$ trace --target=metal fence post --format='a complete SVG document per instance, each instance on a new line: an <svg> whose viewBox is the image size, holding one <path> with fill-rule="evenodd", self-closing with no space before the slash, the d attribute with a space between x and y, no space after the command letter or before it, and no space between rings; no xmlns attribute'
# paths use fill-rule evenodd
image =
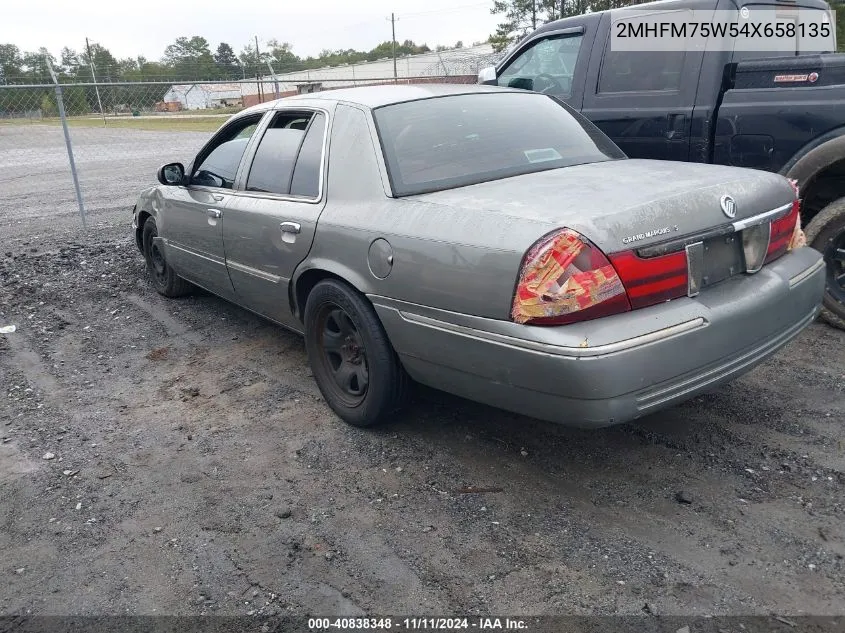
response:
<svg viewBox="0 0 845 633"><path fill-rule="evenodd" d="M79 183L74 157L71 138L69 133L63 101L62 90L61 86L50 62L49 57L46 57L48 68L54 83L58 110L61 119L69 162L83 228L87 229L86 217L83 199Z"/></svg>

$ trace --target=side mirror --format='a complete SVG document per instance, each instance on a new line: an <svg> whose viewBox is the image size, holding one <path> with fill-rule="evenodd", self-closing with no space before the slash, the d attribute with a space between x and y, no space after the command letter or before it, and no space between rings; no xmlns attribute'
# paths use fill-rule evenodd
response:
<svg viewBox="0 0 845 633"><path fill-rule="evenodd" d="M495 67L491 66L482 69L478 74L478 83L481 84L491 85L495 85L497 79Z"/></svg>
<svg viewBox="0 0 845 633"><path fill-rule="evenodd" d="M180 163L170 163L159 168L157 172L157 178L160 183L164 185L171 186L181 185L183 181L185 173L184 166Z"/></svg>

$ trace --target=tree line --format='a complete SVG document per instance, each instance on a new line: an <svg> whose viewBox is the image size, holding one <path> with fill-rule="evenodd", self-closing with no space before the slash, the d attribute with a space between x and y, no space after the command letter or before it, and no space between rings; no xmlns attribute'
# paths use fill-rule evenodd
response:
<svg viewBox="0 0 845 633"><path fill-rule="evenodd" d="M118 59L102 44L95 42L76 49L64 47L58 59L43 47L36 51L23 51L13 44L0 44L0 84L50 83L47 58L62 81L67 83L100 81L109 82L232 80L268 75L271 67L276 74L390 58L393 54L393 43L386 40L367 52L350 49L325 49L315 56L301 57L293 52L291 44L273 38L257 48L254 42L247 43L238 55L229 43L221 42L213 50L207 38L195 35L179 37L165 49L161 60L150 60L142 56ZM641 3L646 0L493 0L492 13L502 18L495 32L487 40L499 52L515 41L545 23L565 17ZM845 0L835 0L837 40L839 51L845 51ZM402 56L430 52L428 45L406 40L396 43L396 56ZM463 42L457 42L454 47L461 47ZM447 47L438 46L437 51Z"/></svg>
<svg viewBox="0 0 845 633"><path fill-rule="evenodd" d="M238 55L230 44L221 41L213 51L207 39L201 36L179 37L166 48L160 61L150 60L142 56L118 59L102 44L94 42L78 50L64 46L58 59L45 48L30 52L22 51L14 44L0 44L0 84L51 83L47 59L63 83L102 81L109 82L232 80L269 75L270 66L276 74L324 67L378 60L393 55L393 42L385 41L368 51L325 49L318 56L300 57L294 53L290 44L273 39L256 49L255 43L247 44ZM407 40L396 43L396 55L401 56L425 53L431 50L427 45Z"/></svg>
<svg viewBox="0 0 845 633"><path fill-rule="evenodd" d="M214 49L205 37L196 35L179 37L165 48L163 56L157 61L141 56L117 59L102 43L93 42L78 49L63 47L58 59L43 47L35 51L21 51L15 44L0 44L0 84L51 83L47 58L63 83L102 81L109 82L232 80L269 75L268 62L276 74L390 58L393 54L393 42L386 40L367 52L350 49L324 49L316 56L301 57L295 54L290 43L272 39L257 48L254 42L247 43L238 55L229 43L221 42ZM639 0L494 0L492 13L502 15L502 22L488 40L496 50L501 50L526 33L547 22L571 15L628 5ZM402 56L430 52L428 45L406 40L396 43L396 56ZM460 40L454 47L462 47ZM438 46L437 51L447 47Z"/></svg>

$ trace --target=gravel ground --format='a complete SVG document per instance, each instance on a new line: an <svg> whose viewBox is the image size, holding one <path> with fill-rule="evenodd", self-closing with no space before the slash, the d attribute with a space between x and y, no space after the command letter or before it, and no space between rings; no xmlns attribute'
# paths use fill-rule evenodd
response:
<svg viewBox="0 0 845 633"><path fill-rule="evenodd" d="M81 189L86 209L94 215L105 211L132 208L140 188L155 183L155 171L162 163L174 160L188 161L209 137L209 133L140 131L120 129L73 127L70 131ZM33 219L39 221L32 227L47 226L61 218L73 215L78 224L78 209L62 128L56 125L31 124L18 126L2 125L0 129L0 220L3 224L29 224Z"/></svg>
<svg viewBox="0 0 845 633"><path fill-rule="evenodd" d="M152 291L129 231L131 200L158 163L187 154L206 135L100 131L101 158L91 149L80 163L92 207L89 231L81 232L74 205L56 199L68 184L60 136L35 127L0 127L0 325L15 324L18 332L0 337L0 614L490 614L845 614L845 333L816 323L774 358L729 386L633 424L592 432L561 428L419 388L410 407L391 424L369 432L349 427L333 416L318 394L299 338L202 291L180 300L166 300Z"/></svg>

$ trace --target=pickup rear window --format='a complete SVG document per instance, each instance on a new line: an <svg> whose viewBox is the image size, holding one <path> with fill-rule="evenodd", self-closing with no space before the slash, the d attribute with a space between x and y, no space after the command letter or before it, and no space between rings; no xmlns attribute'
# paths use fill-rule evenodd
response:
<svg viewBox="0 0 845 633"><path fill-rule="evenodd" d="M580 164L626 158L620 149L590 122L551 97L534 93L502 92L438 97L383 106L373 111L394 195L405 196L457 187L534 172Z"/></svg>

